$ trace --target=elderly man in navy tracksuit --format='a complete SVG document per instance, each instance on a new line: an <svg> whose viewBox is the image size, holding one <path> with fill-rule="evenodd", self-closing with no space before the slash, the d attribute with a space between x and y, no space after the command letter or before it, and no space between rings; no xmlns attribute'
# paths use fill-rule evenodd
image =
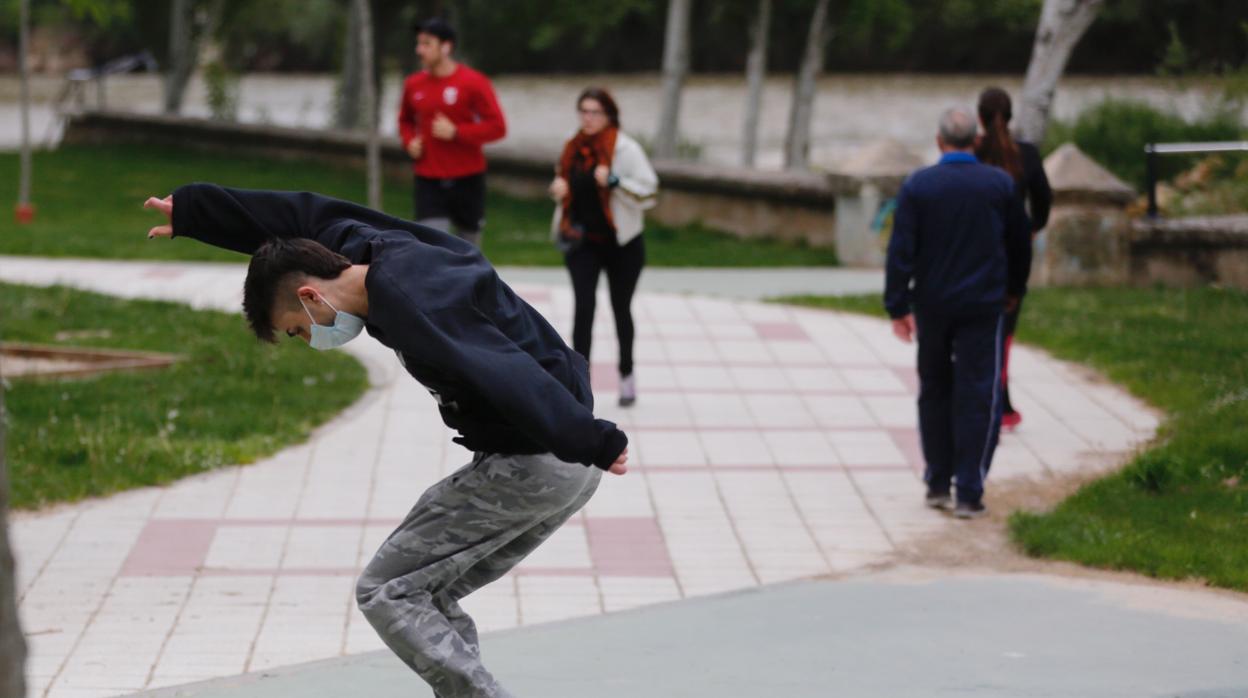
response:
<svg viewBox="0 0 1248 698"><path fill-rule="evenodd" d="M958 518L975 518L987 512L982 502L984 483L1000 430L1003 313L1025 293L1031 258L1030 240L1025 214L1007 172L978 162L973 152L976 122L970 111L954 108L942 114L937 142L943 154L939 163L911 174L899 193L887 261L885 304L897 336L908 343L917 332L920 391L918 402L921 439L926 466L927 504L933 508L952 509ZM955 481L957 500L955 505L949 493Z"/></svg>
<svg viewBox="0 0 1248 698"><path fill-rule="evenodd" d="M318 350L340 346L365 331L395 352L408 373L434 395L445 423L460 434L453 440L477 454L468 465L428 489L367 566L356 585L359 608L392 650L433 687L438 698L507 698L511 696L482 664L476 626L458 600L507 573L580 509L594 493L602 471L625 473L627 436L612 423L594 418L587 364L541 316L500 279L475 246L451 235L349 203L309 193L254 191L192 183L146 205L168 215L170 223L151 229L149 238L183 236L252 256L244 288L244 311L257 337L271 342L282 336L299 337Z"/></svg>

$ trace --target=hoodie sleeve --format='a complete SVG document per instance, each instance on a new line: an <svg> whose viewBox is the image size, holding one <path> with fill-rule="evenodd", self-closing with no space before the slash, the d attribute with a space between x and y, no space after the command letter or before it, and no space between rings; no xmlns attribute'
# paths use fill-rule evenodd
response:
<svg viewBox="0 0 1248 698"><path fill-rule="evenodd" d="M189 237L214 246L250 255L270 239L306 238L319 242L335 252L342 252L352 227L342 225L343 216L350 204L312 193L234 189L206 183L192 183L179 188L173 192L173 235Z"/></svg>
<svg viewBox="0 0 1248 698"><path fill-rule="evenodd" d="M475 307L449 307L428 313L420 312L396 285L390 285L398 296L386 304L388 311L399 315L389 319L413 332L410 343L417 348L414 352L437 369L462 381L486 398L511 423L524 430L534 440L562 460L609 469L628 444L627 436L611 422L598 419L532 357L512 341Z"/></svg>
<svg viewBox="0 0 1248 698"><path fill-rule="evenodd" d="M914 206L914 198L907 183L903 185L898 195L886 260L886 284L884 298L884 305L890 317L895 319L904 317L912 312L912 299L911 282L914 276L917 247L917 224Z"/></svg>

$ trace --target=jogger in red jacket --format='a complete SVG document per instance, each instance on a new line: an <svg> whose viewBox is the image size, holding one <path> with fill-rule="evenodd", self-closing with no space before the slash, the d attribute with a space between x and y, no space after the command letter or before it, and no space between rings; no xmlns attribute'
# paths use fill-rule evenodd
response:
<svg viewBox="0 0 1248 698"><path fill-rule="evenodd" d="M502 139L506 132L505 120L490 82L484 75L452 59L456 38L453 28L443 20L433 19L422 23L418 29L416 50L424 69L406 77L398 119L398 128L404 148L413 159L415 218L418 222L454 233L479 246L484 219L486 162L482 149L483 144Z"/></svg>

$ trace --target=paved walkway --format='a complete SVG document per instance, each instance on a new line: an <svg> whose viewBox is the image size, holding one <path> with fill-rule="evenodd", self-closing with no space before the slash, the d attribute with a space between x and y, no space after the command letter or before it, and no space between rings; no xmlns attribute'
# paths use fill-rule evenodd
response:
<svg viewBox="0 0 1248 698"><path fill-rule="evenodd" d="M493 634L486 641L490 669L517 695L546 698L635 698L639 697L928 698L1242 698L1248 694L1248 663L1241 648L1248 645L1248 607L1241 598L1082 579L1073 580L1029 575L948 575L935 578L921 570L901 569L839 581L802 582ZM383 651L143 694L143 698L334 698L406 698L432 695L391 652Z"/></svg>
<svg viewBox="0 0 1248 698"><path fill-rule="evenodd" d="M631 435L634 472L607 480L586 510L509 576L464 603L486 632L819 576L854 573L888 562L912 540L956 527L958 523L921 507L920 459L915 431L913 348L898 343L879 320L742 301L644 292L637 297L639 404L631 410L616 409L610 313L600 312L593 360L600 416L618 421ZM452 445L429 396L400 370L390 351L363 338L349 348L369 366L374 388L361 402L302 444L252 466L215 471L177 483L14 518L22 613L31 641L32 695L72 698L114 695L373 650L382 646L350 599L355 574L424 488L468 460L469 454ZM1036 477L1099 466L1151 436L1157 426L1154 414L1113 387L1089 381L1082 371L1028 350L1017 350L1011 367L1013 396L1027 418L1024 429L1003 439L993 471L995 477ZM237 309L243 272L239 265L0 259L0 279L38 284L65 283L123 296L173 299L199 307ZM515 281L516 289L560 328L569 328L573 300L565 286Z"/></svg>

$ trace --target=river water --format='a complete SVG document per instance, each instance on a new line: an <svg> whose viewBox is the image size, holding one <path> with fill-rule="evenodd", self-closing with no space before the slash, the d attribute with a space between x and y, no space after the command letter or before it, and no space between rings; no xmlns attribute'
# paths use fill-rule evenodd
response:
<svg viewBox="0 0 1248 698"><path fill-rule="evenodd" d="M956 104L972 106L980 88L999 84L1017 95L1022 78L1014 76L941 76L890 74L886 75L827 75L820 80L813 129L812 162L818 167L831 168L868 142L884 138L895 139L926 159L935 158L934 136L936 119L945 107ZM658 116L659 76L655 74L598 76L500 76L493 80L508 121L507 144L554 151L576 126L573 102L579 90L590 84L610 87L619 102L624 129L647 141L653 134ZM702 161L720 164L739 164L745 88L740 75L697 76L689 81L683 94L680 124L681 138ZM324 129L331 121L336 78L329 75L253 74L241 80L238 117L241 121ZM1061 81L1055 103L1056 116L1065 120L1108 97L1140 99L1190 117L1200 114L1218 87L1209 81L1181 85L1156 77L1075 76ZM778 75L766 83L761 122L758 167L780 168L793 79ZM109 78L105 96L109 107L154 114L160 110L161 88L158 76L134 75ZM59 139L53 104L64 83L59 78L41 77L33 81L32 135L38 142L53 144ZM0 149L14 149L19 139L16 78L0 75ZM386 81L383 97L383 133L394 135L400 84L398 76ZM209 116L203 83L196 79L190 87L184 114ZM87 105L94 105L96 92L88 90Z"/></svg>

